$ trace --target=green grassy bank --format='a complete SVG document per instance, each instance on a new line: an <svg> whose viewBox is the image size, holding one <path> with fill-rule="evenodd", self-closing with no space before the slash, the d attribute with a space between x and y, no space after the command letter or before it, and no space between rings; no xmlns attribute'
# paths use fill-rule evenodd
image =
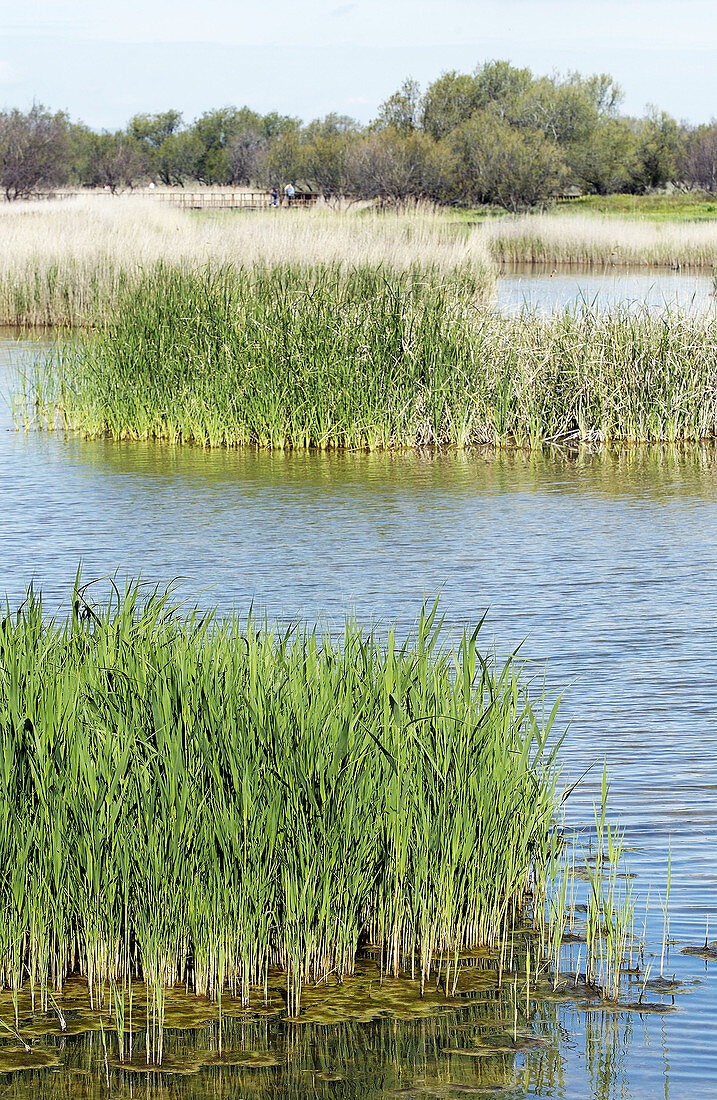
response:
<svg viewBox="0 0 717 1100"><path fill-rule="evenodd" d="M442 648L434 613L423 614L412 639L402 643L391 630L381 639L348 621L340 638L231 619L220 621L181 611L166 594L143 596L136 585L95 607L76 589L67 619L48 618L35 594L0 624L0 983L16 992L28 983L44 1007L72 971L86 976L92 998L143 977L161 1019L163 988L177 982L217 1000L224 990L261 1004L271 970L286 974L289 1014L298 1012L302 984L351 975L359 943L377 944L386 974L411 965L424 984L437 976L450 991L454 956L466 945L493 944L524 912L528 883L540 894L554 842L555 750L546 748L552 718L538 719L512 662L502 667L480 656L474 636L465 636L455 652Z"/></svg>
<svg viewBox="0 0 717 1100"><path fill-rule="evenodd" d="M553 209L566 214L575 212L605 214L661 222L676 222L713 221L717 219L717 196L697 191L684 192L637 194L584 195L566 202L554 204Z"/></svg>
<svg viewBox="0 0 717 1100"><path fill-rule="evenodd" d="M423 446L538 445L547 440L681 441L713 438L717 433L717 322L687 314L664 317L621 312L505 317L476 305L474 276L360 267L345 271L330 266L282 267L197 274L156 266L118 296L109 318L96 332L79 337L26 378L25 415L27 426L63 426L85 434L120 439L152 438L215 445L379 449Z"/></svg>

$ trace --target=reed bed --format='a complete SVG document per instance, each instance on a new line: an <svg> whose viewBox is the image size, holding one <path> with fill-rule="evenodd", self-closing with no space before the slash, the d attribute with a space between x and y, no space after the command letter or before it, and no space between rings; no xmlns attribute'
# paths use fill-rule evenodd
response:
<svg viewBox="0 0 717 1100"><path fill-rule="evenodd" d="M477 650L477 631L451 650L444 647L435 608L423 610L413 636L402 642L391 629L380 637L348 621L341 636L182 611L167 592L144 592L135 583L96 604L77 586L67 619L48 617L32 589L19 611L7 610L0 627L0 982L17 997L23 985L45 1011L71 972L85 976L95 1006L109 998L113 1012L138 976L147 985L147 1060L160 1060L164 988L176 982L219 1001L224 991L260 1004L279 969L287 978L289 1015L299 1013L302 985L351 975L359 948L368 942L378 948L384 973L412 970L424 988L432 980L450 990L458 951L470 944L494 945L512 923L527 917L529 885L539 906L546 870L554 860L555 738L550 736L555 713L535 713L514 660L500 665Z"/></svg>
<svg viewBox="0 0 717 1100"><path fill-rule="evenodd" d="M469 273L475 292L487 299L496 281L492 261L477 231L467 233L450 225L436 208L419 206L408 210L346 209L284 209L199 214L177 210L154 199L133 196L117 197L88 196L48 203L0 203L0 324L81 326L98 324L113 310L118 296L157 262L187 272L230 264L245 267L332 265L339 270L365 266L391 271L426 270L446 276L461 272Z"/></svg>
<svg viewBox="0 0 717 1100"><path fill-rule="evenodd" d="M565 313L544 318L528 314L506 317L472 306L467 275L451 280L416 273L367 268L345 271L333 267L246 269L191 273L159 266L120 296L113 317L98 331L67 345L26 376L24 412L26 426L60 426L92 436L280 448L351 448L371 450L422 446L533 445L566 440L669 442L711 439L717 435L717 320L690 314L661 316L623 311Z"/></svg>
<svg viewBox="0 0 717 1100"><path fill-rule="evenodd" d="M699 223L657 223L643 219L581 214L553 214L541 213L487 220L481 228L480 235L491 255L498 261L514 263L528 263L618 265L647 265L674 268L715 268L717 264L717 220Z"/></svg>

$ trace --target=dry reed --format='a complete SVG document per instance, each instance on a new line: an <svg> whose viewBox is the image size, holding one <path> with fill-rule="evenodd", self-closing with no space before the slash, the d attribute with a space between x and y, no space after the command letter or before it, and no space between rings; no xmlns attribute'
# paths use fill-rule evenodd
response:
<svg viewBox="0 0 717 1100"><path fill-rule="evenodd" d="M481 229L481 238L494 258L500 261L526 263L565 263L623 265L636 264L672 267L711 268L717 265L717 221L697 223L656 223L645 220L568 213L564 214L531 214L487 221Z"/></svg>
<svg viewBox="0 0 717 1100"><path fill-rule="evenodd" d="M373 209L328 209L193 213L174 209L156 200L135 196L115 197L86 196L44 204L0 204L0 323L40 325L97 323L122 289L159 261L185 271L230 265L241 267L288 265L306 267L328 264L346 269L362 266L393 271L430 270L445 275L465 271L489 293L493 285L493 267L485 245L476 230L467 234L449 225L439 212L431 207L384 211Z"/></svg>

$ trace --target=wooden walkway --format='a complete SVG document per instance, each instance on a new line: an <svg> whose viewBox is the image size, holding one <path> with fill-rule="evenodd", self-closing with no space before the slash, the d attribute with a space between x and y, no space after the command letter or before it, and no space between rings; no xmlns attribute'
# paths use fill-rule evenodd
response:
<svg viewBox="0 0 717 1100"><path fill-rule="evenodd" d="M314 205L319 196L315 194L295 194L289 205L286 195L280 195L276 204L269 192L218 192L156 191L153 197L176 207L195 210L210 209L265 209L275 206L308 207Z"/></svg>

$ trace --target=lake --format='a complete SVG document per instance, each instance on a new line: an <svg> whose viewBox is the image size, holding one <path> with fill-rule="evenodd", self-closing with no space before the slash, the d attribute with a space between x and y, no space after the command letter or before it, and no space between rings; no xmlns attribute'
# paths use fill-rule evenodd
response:
<svg viewBox="0 0 717 1100"><path fill-rule="evenodd" d="M526 264L502 264L495 296L495 307L504 312L518 312L524 308L544 315L559 309L612 308L666 312L677 310L705 312L714 310L716 303L714 277L708 271L619 266L615 265L599 266Z"/></svg>
<svg viewBox="0 0 717 1100"><path fill-rule="evenodd" d="M43 588L49 608L65 608L79 561L86 579L118 574L164 584L176 578L178 593L199 605L246 612L250 605L274 618L339 624L348 612L364 623L393 623L410 630L423 602L438 596L449 634L474 625L484 613L483 644L503 655L518 647L539 688L565 692L558 724L567 731L562 751L566 783L590 769L566 804L566 825L590 831L605 760L610 781L609 815L625 827L628 865L638 898L649 898L647 937L653 976L659 973L665 887L671 861L670 948L665 973L693 983L678 995L675 1015L585 1013L568 1004L539 1003L533 1021L547 1046L487 1068L441 1051L458 1043L448 1017L410 1023L390 1021L312 1029L285 1025L243 1025L247 1044L281 1052L273 1072L241 1070L226 1095L323 1096L451 1095L483 1089L511 1097L717 1097L717 963L681 954L681 947L717 937L717 457L713 448L549 449L539 453L411 454L290 454L115 443L14 431L9 402L12 373L44 345L6 335L0 343L0 501L0 590L16 606L30 581ZM66 1041L66 1070L83 1074L101 1064L101 1048L92 1036ZM60 1094L65 1070L14 1077L12 1096ZM187 1096L224 1094L208 1072L174 1082ZM460 1025L480 1018L485 1006L468 1007Z"/></svg>

